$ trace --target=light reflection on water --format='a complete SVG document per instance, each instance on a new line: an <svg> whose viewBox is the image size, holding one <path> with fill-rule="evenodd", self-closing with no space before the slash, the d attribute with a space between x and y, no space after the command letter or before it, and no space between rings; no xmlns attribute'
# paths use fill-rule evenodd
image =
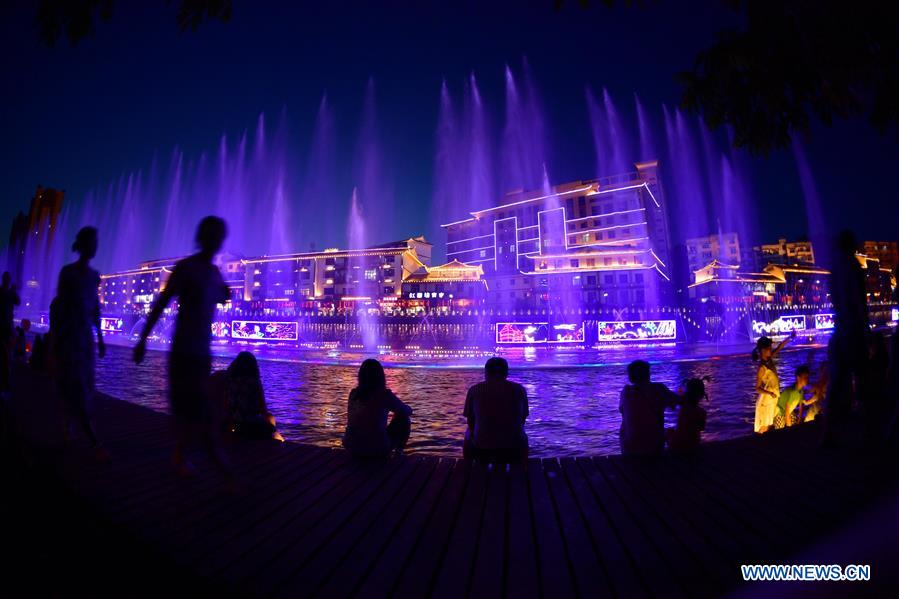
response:
<svg viewBox="0 0 899 599"><path fill-rule="evenodd" d="M532 457L598 455L618 452L618 395L626 380L626 363L641 356L653 363L653 379L677 389L687 377L712 376L707 388L711 401L707 402L708 422L704 440L728 438L751 434L755 397L753 392L756 366L745 353L701 358L701 350L680 347L648 350L583 350L540 355L544 362L535 363L533 354L507 354L513 369L510 377L527 387L531 412L526 426ZM303 354L310 362L289 361L289 354L266 351L268 359L259 361L267 400L285 439L327 446L339 446L346 416L346 399L355 382L357 365L332 363L347 356ZM432 368L425 364L405 361L403 367L387 368L387 382L392 390L415 410L409 451L459 457L465 424L461 414L467 388L482 378L483 357L473 357L454 368ZM106 358L98 363L98 388L105 393L161 411L167 411L166 388L166 353L150 351L141 366L132 364L130 350L122 347L110 347ZM794 369L804 363L811 365L814 379L824 358L824 347L810 346L783 352L778 358L782 387L791 383ZM226 368L230 358L223 356L214 358L214 369ZM396 357L384 356L385 366L398 361ZM673 414L669 414L669 425L673 423Z"/></svg>

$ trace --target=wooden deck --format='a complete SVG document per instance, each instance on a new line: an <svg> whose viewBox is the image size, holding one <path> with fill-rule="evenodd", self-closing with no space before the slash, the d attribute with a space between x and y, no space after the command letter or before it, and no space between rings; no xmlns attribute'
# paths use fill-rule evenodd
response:
<svg viewBox="0 0 899 599"><path fill-rule="evenodd" d="M815 546L894 487L880 463L863 449L818 450L818 431L811 425L766 436L709 444L694 459L665 458L655 463L631 462L618 456L575 459L532 459L526 467L493 467L452 459L412 456L381 462L354 462L344 452L291 443L239 442L229 448L240 489L226 493L222 479L210 468L189 480L176 480L169 468L170 439L167 416L105 396L98 399L95 419L114 460L106 465L95 463L83 444L62 449L55 408L46 382L24 371L19 376L11 407L19 440L52 477L93 512L93 516L213 587L237 595L455 597L532 597L632 595L709 595L735 590L741 583L740 563L783 563Z"/></svg>

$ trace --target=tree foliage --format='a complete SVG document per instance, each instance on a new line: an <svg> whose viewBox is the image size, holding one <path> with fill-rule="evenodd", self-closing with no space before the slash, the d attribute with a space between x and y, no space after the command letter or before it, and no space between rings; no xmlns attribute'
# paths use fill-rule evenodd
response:
<svg viewBox="0 0 899 599"><path fill-rule="evenodd" d="M37 11L36 20L40 37L47 45L52 46L63 36L73 45L94 34L96 23L110 21L114 14L115 0L40 0ZM181 31L195 30L205 21L215 20L226 22L230 20L232 13L232 0L180 0L176 16L176 23ZM173 0L166 0L166 4L171 4Z"/></svg>

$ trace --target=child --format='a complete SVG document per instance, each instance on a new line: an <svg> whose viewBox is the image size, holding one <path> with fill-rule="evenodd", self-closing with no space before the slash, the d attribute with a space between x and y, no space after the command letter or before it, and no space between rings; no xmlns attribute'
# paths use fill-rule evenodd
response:
<svg viewBox="0 0 899 599"><path fill-rule="evenodd" d="M755 433L763 433L772 428L780 392L779 380L774 359L779 352L791 339L795 338L795 330L790 336L779 343L775 349L772 339L766 336L759 338L752 354L753 361L761 361L757 372L756 389L758 396L756 403L754 429Z"/></svg>
<svg viewBox="0 0 899 599"><path fill-rule="evenodd" d="M706 411L698 405L701 400L707 397L703 380L695 378L687 381L685 394L682 398L678 413L676 427L666 430L667 441L669 450L675 453L694 453L698 448L700 443L701 435L706 423Z"/></svg>
<svg viewBox="0 0 899 599"><path fill-rule="evenodd" d="M800 405L810 405L812 402L805 400L803 392L809 383L810 369L805 365L801 365L795 370L795 383L781 392L777 403L777 412L775 416L774 423L774 428L782 428L791 426L799 422L798 417L794 418L793 412Z"/></svg>
<svg viewBox="0 0 899 599"><path fill-rule="evenodd" d="M283 437L277 432L275 418L268 410L264 396L258 362L252 353L244 351L239 353L226 370L214 373L211 377L211 395L224 419L222 426L227 430L248 438L263 439L271 438L283 442Z"/></svg>
<svg viewBox="0 0 899 599"><path fill-rule="evenodd" d="M821 367L818 381L810 386L812 393L811 399L802 402L800 409L799 419L803 422L811 422L820 414L823 406L823 402L828 384L829 378L829 374L826 362ZM805 406L809 409L804 410Z"/></svg>
<svg viewBox="0 0 899 599"><path fill-rule="evenodd" d="M664 448L665 439L664 426L664 412L666 408L672 408L679 403L679 397L663 384L650 382L650 364L640 359L628 364L627 371L630 383L621 390L619 409L622 415L620 434L620 447L623 455L653 456L661 454Z"/></svg>

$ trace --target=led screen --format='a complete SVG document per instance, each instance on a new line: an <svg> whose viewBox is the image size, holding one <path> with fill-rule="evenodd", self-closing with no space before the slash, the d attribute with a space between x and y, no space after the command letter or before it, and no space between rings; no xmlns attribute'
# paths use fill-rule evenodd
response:
<svg viewBox="0 0 899 599"><path fill-rule="evenodd" d="M893 308L891 311L891 320L894 322L899 322L899 308Z"/></svg>
<svg viewBox="0 0 899 599"><path fill-rule="evenodd" d="M101 317L100 322L101 330L108 333L121 332L124 330L124 321L122 318L106 317Z"/></svg>
<svg viewBox="0 0 899 599"><path fill-rule="evenodd" d="M834 314L818 314L814 316L815 329L822 330L833 329L835 325L834 318Z"/></svg>
<svg viewBox="0 0 899 599"><path fill-rule="evenodd" d="M549 326L549 343L580 343L584 342L584 327L583 323L562 323Z"/></svg>
<svg viewBox="0 0 899 599"><path fill-rule="evenodd" d="M283 341L298 341L298 326L296 322L247 321L237 320L233 320L231 326L231 337L235 339L260 340Z"/></svg>
<svg viewBox="0 0 899 599"><path fill-rule="evenodd" d="M598 323L598 341L605 342L648 341L671 341L676 340L676 322L672 320L648 320L644 321L614 321Z"/></svg>
<svg viewBox="0 0 899 599"><path fill-rule="evenodd" d="M496 342L499 344L543 344L547 342L548 336L548 323L496 323Z"/></svg>
<svg viewBox="0 0 899 599"><path fill-rule="evenodd" d="M806 327L806 317L803 315L793 315L789 316L782 316L776 320L770 323L753 320L752 325L753 333L758 336L765 335L774 335L790 333L792 331L804 330Z"/></svg>
<svg viewBox="0 0 899 599"><path fill-rule="evenodd" d="M211 328L212 335L217 338L227 338L231 336L231 327L230 323L222 321L216 321L212 323Z"/></svg>

